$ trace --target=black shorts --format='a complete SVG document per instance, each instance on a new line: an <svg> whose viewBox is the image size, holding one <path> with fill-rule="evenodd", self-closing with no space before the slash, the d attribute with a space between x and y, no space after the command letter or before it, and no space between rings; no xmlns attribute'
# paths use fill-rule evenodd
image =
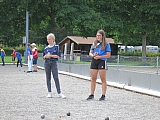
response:
<svg viewBox="0 0 160 120"><path fill-rule="evenodd" d="M90 69L95 69L99 70L100 69L104 69L108 70L108 68L106 62L106 61L100 59L96 60L93 58L92 57L92 61L91 64Z"/></svg>

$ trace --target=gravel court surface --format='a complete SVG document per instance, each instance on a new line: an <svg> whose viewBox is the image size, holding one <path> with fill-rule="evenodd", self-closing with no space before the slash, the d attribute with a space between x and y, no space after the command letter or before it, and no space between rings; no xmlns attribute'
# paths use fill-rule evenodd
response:
<svg viewBox="0 0 160 120"><path fill-rule="evenodd" d="M87 102L86 98L88 97L90 90L90 81L85 80L77 78L70 76L59 74L61 86L62 93L68 97L65 99L58 98L54 84L52 78L52 84L53 98L47 98L47 90L45 78L45 74L44 70L39 69L37 73L26 73L28 67L24 66L20 71L16 66L10 65L0 66L0 86L1 90L0 93L1 97L0 106L1 113L0 120L41 120L41 114L45 114L45 120L104 120L108 115L111 120L159 120L160 116L160 98L155 97L141 94L128 91L121 89L110 87L107 88L106 101L98 101L101 95L101 84L97 84L95 94L95 99ZM66 115L67 111L71 113L71 117Z"/></svg>
<svg viewBox="0 0 160 120"><path fill-rule="evenodd" d="M136 66L117 66L119 67L116 66L112 67L114 66L109 66L109 69L115 69L127 71L136 72L137 72L141 73L139 72L144 73L153 74L157 74L157 71L159 76L160 74L160 66L158 69L155 67L146 67L148 66L144 67L146 66L141 67L139 66L140 67Z"/></svg>

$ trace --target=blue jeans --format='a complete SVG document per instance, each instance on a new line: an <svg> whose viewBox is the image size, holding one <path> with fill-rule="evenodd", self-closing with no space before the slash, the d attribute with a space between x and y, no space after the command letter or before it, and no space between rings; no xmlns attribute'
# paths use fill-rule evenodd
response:
<svg viewBox="0 0 160 120"><path fill-rule="evenodd" d="M44 65L46 76L46 80L48 91L49 92L51 92L51 73L52 71L52 75L54 79L55 84L57 91L58 95L59 94L61 93L59 79L58 74L57 61L46 59L44 63Z"/></svg>
<svg viewBox="0 0 160 120"><path fill-rule="evenodd" d="M19 63L20 63L21 68L22 66L22 60L17 60L17 68Z"/></svg>
<svg viewBox="0 0 160 120"><path fill-rule="evenodd" d="M1 56L2 62L3 67L5 65L4 60L4 56Z"/></svg>

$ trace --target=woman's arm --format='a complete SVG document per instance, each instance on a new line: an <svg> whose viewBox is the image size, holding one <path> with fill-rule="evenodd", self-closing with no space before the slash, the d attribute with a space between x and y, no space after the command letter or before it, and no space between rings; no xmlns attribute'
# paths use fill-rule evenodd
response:
<svg viewBox="0 0 160 120"><path fill-rule="evenodd" d="M90 57L94 57L93 52L93 50L90 50L89 55Z"/></svg>
<svg viewBox="0 0 160 120"><path fill-rule="evenodd" d="M97 52L93 54L93 50L90 50L89 55L89 56L93 58L94 57L98 55L98 53Z"/></svg>
<svg viewBox="0 0 160 120"><path fill-rule="evenodd" d="M50 57L55 58L59 58L59 56L57 55L50 55Z"/></svg>
<svg viewBox="0 0 160 120"><path fill-rule="evenodd" d="M98 60L96 59L106 58L110 58L111 56L111 52L106 52L106 55L100 56L98 56L98 55L93 58L95 59Z"/></svg>
<svg viewBox="0 0 160 120"><path fill-rule="evenodd" d="M59 58L59 56L57 55L46 54L46 56L45 54L43 58Z"/></svg>

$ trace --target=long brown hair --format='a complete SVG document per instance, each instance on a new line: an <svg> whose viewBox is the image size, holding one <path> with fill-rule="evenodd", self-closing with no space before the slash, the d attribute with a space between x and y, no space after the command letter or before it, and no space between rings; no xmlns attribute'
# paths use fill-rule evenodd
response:
<svg viewBox="0 0 160 120"><path fill-rule="evenodd" d="M102 35L102 43L101 50L104 50L106 47L106 36L104 30L99 30L96 32ZM97 38L94 42L94 45L92 49L96 48L97 46L98 41Z"/></svg>

